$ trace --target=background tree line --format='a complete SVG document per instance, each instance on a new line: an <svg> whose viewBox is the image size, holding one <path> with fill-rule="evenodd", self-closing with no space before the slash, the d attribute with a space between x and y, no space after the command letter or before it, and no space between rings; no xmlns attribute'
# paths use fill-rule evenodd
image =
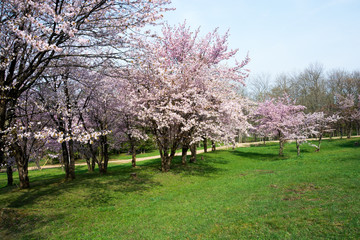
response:
<svg viewBox="0 0 360 240"><path fill-rule="evenodd" d="M305 113L322 112L330 115L341 111L339 108L339 103L341 97L348 98L352 98L356 107L359 101L358 97L360 93L360 71L348 71L336 69L326 71L322 65L318 63L314 63L298 73L284 73L277 76L272 83L270 75L265 73L251 76L248 80L248 85L245 90L245 95L257 102L262 102L269 99L282 97L285 93L293 98L297 104L306 106ZM345 121L339 121L334 134L342 136L348 134L348 130ZM353 132L359 135L360 121L354 118L350 127Z"/></svg>

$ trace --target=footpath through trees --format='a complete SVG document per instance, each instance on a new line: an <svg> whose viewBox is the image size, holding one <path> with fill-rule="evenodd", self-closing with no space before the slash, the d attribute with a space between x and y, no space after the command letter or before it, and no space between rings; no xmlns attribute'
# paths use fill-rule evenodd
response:
<svg viewBox="0 0 360 240"><path fill-rule="evenodd" d="M257 142L237 143L236 142L235 148L244 147L249 147L252 145L263 144L263 141L259 141ZM131 163L132 159L116 160L112 159L112 161L110 158L109 163L114 164L120 164ZM136 162L140 161L143 161L155 159L158 159L162 156L158 155L155 155L157 156L152 156L140 158L137 158ZM41 169L59 168L63 166L60 164L55 164L53 165L46 165L41 167ZM231 145L224 145L216 148L220 150L225 149L229 149L235 147ZM85 166L87 165L86 161L85 163L77 163L74 165L79 166ZM29 170L40 170L39 168L34 166L35 167L29 167ZM276 140L272 140L274 141L267 141L267 143L277 143L280 141ZM339 139L342 137L333 137L331 138L322 138L325 139ZM318 140L317 138L309 138L308 141L311 141ZM181 156L182 154L181 152L177 152L174 156ZM197 150L197 153L204 153L203 149L199 150ZM360 137L360 135L356 135L358 136L352 136L353 138ZM187 155L191 155L191 152L187 152ZM293 140L289 140L286 142L293 142Z"/></svg>

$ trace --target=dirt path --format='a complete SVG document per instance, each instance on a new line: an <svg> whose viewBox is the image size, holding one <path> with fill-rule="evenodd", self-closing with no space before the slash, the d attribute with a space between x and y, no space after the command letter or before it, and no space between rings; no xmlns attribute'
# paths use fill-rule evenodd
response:
<svg viewBox="0 0 360 240"><path fill-rule="evenodd" d="M110 159L109 162L109 163L116 164L122 164L129 163L133 160L129 159L121 160ZM157 156L142 157L136 159L137 162L154 159L159 159L160 157L160 155L155 155ZM258 144L262 142L252 142L250 143L238 143L237 142L236 147L248 147L252 144ZM63 166L60 164L54 164L52 165L46 165L41 167L41 169L58 168ZM215 149L228 149L233 147L231 146L220 146ZM85 166L88 164L86 163L77 163L74 165L79 166ZM32 170L38 170L38 168L36 167L30 167L27 169ZM201 150L197 150L197 153L203 153L204 151L202 148ZM176 152L175 156L181 156L181 152L177 153ZM192 153L188 152L187 155L189 155Z"/></svg>
<svg viewBox="0 0 360 240"><path fill-rule="evenodd" d="M250 142L248 143L237 143L236 145L237 149L239 147L248 147L251 145L261 144L264 142ZM132 159L120 160L111 160L110 158L109 163L116 164L121 164L130 163ZM142 157L136 159L137 162L154 159L156 159L160 158L160 154L155 156L145 157L140 158ZM46 165L41 167L41 169L58 168L63 166L59 164L54 164L56 165ZM225 145L227 146L222 146L216 148L218 149L228 149L233 147L229 145ZM74 165L79 166L85 166L88 164L84 163L77 163ZM27 169L32 170L38 170L38 168L36 167L30 167ZM201 150L197 150L197 153L203 153L204 151L202 148ZM270 143L277 142L279 141L266 141L266 143ZM175 156L181 156L181 152L175 154ZM338 139L341 137L334 137L331 139ZM310 140L318 140L315 138L310 138L312 139L307 139ZM352 136L352 138L359 137L360 137L360 136ZM188 152L187 155L191 154L192 153ZM328 138L322 138L325 139L330 139ZM345 138L347 137L342 137Z"/></svg>

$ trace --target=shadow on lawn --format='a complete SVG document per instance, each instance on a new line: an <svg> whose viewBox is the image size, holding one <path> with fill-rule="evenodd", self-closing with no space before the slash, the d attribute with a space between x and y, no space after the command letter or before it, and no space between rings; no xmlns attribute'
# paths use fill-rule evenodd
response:
<svg viewBox="0 0 360 240"><path fill-rule="evenodd" d="M76 179L69 181L64 181L64 174L60 179L57 174L55 178L42 181L34 181L31 185L31 189L27 190L17 190L22 193L19 195L6 206L14 209L34 204L39 199L49 196L60 196L63 194L70 196L75 193L80 200L80 201L73 202L69 201L65 201L61 207L70 208L74 208L78 206L100 206L103 204L109 204L113 199L110 195L112 191L129 192L144 191L160 184L152 180L153 176L147 173L140 173L136 179L130 178L130 173L138 171L141 169L131 169L131 167L119 165L117 166L109 167L108 172L105 176L101 176L98 172L89 173L85 170L76 171ZM111 189L111 191L106 190Z"/></svg>
<svg viewBox="0 0 360 240"><path fill-rule="evenodd" d="M44 226L50 222L64 218L64 215L59 213L53 214L48 214L45 216L39 214L36 210L4 208L0 210L0 239L14 239L18 238L25 239L48 239L51 235L51 233L44 232L40 233L36 231L36 226L40 225Z"/></svg>
<svg viewBox="0 0 360 240"><path fill-rule="evenodd" d="M181 157L179 156L175 157L172 165L171 172L175 174L181 174L184 176L197 176L210 177L223 172L227 170L216 166L218 164L227 164L230 162L217 154L222 151L218 151L216 152L211 152L204 154L198 154L197 159L195 163L187 163L185 166L181 164ZM188 162L190 157L189 155L187 158Z"/></svg>
<svg viewBox="0 0 360 240"><path fill-rule="evenodd" d="M161 165L159 158L147 161L138 163L138 167L132 168L129 164L119 165L113 165L108 167L108 172L105 176L101 176L98 172L88 173L84 167L76 167L76 179L69 181L64 181L64 174L54 173L53 179L50 174L44 173L44 179L40 175L31 179L31 189L27 190L18 190L14 188L6 188L0 189L4 194L19 191L15 194L10 194L9 198L5 199L6 207L11 208L17 208L28 207L50 197L57 196L64 198L60 205L52 206L50 201L44 200L49 202L47 208L75 208L78 206L86 206L91 207L111 204L116 201L112 194L114 192L122 192L122 193L146 191L154 187L162 185L161 183L154 180L154 176L161 173L159 169ZM198 162L184 166L181 165L181 157L175 157L170 172L174 174L182 174L184 177L192 175L209 177L225 169L216 168L216 164L226 164L229 162L216 154L210 154L205 156L205 160L201 160L201 155L198 156ZM65 198L71 198L72 195L76 195L77 201L73 202ZM136 179L130 176L131 173L136 173Z"/></svg>
<svg viewBox="0 0 360 240"><path fill-rule="evenodd" d="M350 148L359 149L360 151L360 139L351 139L343 138L347 140L346 141L342 141L337 144L339 147Z"/></svg>
<svg viewBox="0 0 360 240"><path fill-rule="evenodd" d="M274 161L285 160L289 158L285 155L286 156L279 156L278 154L270 153L249 152L246 151L236 150L238 151L233 151L232 154L233 154L240 157L254 160L255 161Z"/></svg>

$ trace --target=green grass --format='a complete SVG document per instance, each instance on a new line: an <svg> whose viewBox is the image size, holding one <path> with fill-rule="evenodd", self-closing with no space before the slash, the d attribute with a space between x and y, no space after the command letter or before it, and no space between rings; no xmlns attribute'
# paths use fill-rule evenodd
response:
<svg viewBox="0 0 360 240"><path fill-rule="evenodd" d="M53 169L30 172L31 190L19 190L15 187L3 187L6 183L6 174L0 173L0 239L360 239L360 147L354 146L354 142L360 139L323 141L321 152L315 153L313 148L305 145L302 150L302 155L297 158L295 146L291 144L286 144L284 157L277 156L278 146L274 144L226 151L219 151L202 154L204 159L183 168L180 164L180 157L176 158L171 173L159 173L160 160L140 161L137 168L132 169L130 164L118 165L110 165L109 172L106 176L86 172L86 166L77 167L77 179L69 182L63 182L64 173L59 169ZM137 179L130 179L131 172L137 172Z"/></svg>

